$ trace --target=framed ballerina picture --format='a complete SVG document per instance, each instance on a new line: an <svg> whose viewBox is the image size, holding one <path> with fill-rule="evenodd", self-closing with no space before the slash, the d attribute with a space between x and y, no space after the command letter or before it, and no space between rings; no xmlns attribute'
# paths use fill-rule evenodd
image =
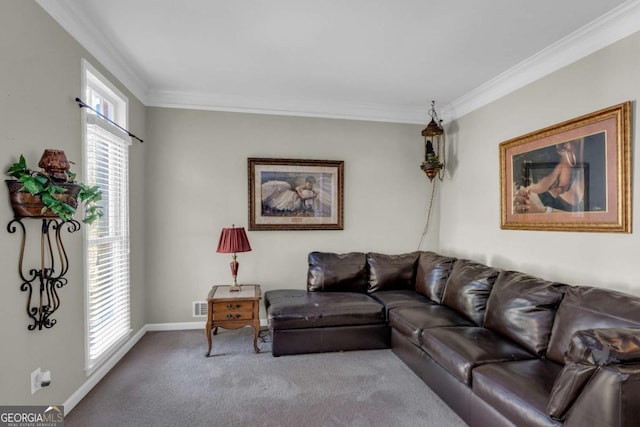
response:
<svg viewBox="0 0 640 427"><path fill-rule="evenodd" d="M500 144L501 190L501 228L505 229L631 233L630 134L630 102L626 102L507 141Z"/></svg>
<svg viewBox="0 0 640 427"><path fill-rule="evenodd" d="M343 183L344 161L253 158L248 158L249 196L249 230L343 230Z"/></svg>

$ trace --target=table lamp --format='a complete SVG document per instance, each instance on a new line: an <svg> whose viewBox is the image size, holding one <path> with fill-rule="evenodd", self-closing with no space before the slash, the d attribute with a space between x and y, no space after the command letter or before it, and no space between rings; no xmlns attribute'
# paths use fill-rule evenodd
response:
<svg viewBox="0 0 640 427"><path fill-rule="evenodd" d="M230 264L233 280L233 284L230 288L230 292L236 292L241 290L241 288L237 283L237 275L239 267L239 264L236 259L237 258L236 253L241 252L247 252L252 250L247 237L244 227L236 228L233 224L231 228L223 228L221 233L217 251L219 253L233 253L232 260Z"/></svg>

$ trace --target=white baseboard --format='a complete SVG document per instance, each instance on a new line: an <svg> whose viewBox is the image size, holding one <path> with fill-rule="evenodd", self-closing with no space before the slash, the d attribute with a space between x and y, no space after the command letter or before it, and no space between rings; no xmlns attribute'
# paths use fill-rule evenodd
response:
<svg viewBox="0 0 640 427"><path fill-rule="evenodd" d="M175 323L162 323L146 324L119 349L110 358L105 361L103 365L94 372L80 388L78 388L63 404L67 415L99 382L131 349L148 331L162 331L185 330L204 329L206 322L177 322ZM265 328L268 324L266 319L260 319L260 326Z"/></svg>
<svg viewBox="0 0 640 427"><path fill-rule="evenodd" d="M200 322L190 322L168 323L162 323L146 324L147 331L163 331L184 330L203 329L204 331L206 321Z"/></svg>
<svg viewBox="0 0 640 427"><path fill-rule="evenodd" d="M147 325L145 325L121 347L94 372L81 387L72 394L64 403L65 413L69 413L97 384L131 349L144 335L147 331Z"/></svg>
<svg viewBox="0 0 640 427"><path fill-rule="evenodd" d="M205 327L206 321L202 321L198 322L187 322L165 323L146 324L147 331L164 331L183 330L204 329ZM260 319L260 327L266 327L268 324L266 319Z"/></svg>

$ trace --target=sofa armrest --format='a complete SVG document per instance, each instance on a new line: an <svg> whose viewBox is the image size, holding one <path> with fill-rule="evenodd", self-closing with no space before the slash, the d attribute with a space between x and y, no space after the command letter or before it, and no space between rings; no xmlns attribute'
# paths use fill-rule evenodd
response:
<svg viewBox="0 0 640 427"><path fill-rule="evenodd" d="M609 329L592 329L577 331L572 337L568 350L565 355L565 366L555 380L547 407L547 412L552 418L563 420L568 410L580 395L587 384L601 368L605 366L634 363L640 363L640 328L611 328Z"/></svg>
<svg viewBox="0 0 640 427"><path fill-rule="evenodd" d="M603 426L620 427L628 427L637 426L640 415L640 364L614 364L606 366L599 366L565 416L565 427Z"/></svg>
<svg viewBox="0 0 640 427"><path fill-rule="evenodd" d="M565 355L565 363L569 362L580 363L588 365L606 366L611 364L640 362L640 328L610 328L606 329L591 329L578 331L573 335L567 352Z"/></svg>

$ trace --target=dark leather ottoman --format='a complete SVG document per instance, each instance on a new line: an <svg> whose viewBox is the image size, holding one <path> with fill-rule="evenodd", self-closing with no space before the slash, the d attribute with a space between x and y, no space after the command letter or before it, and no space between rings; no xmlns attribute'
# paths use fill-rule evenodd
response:
<svg viewBox="0 0 640 427"><path fill-rule="evenodd" d="M309 292L302 290L273 290L265 293L264 299L272 341L272 352L274 356L293 354L390 348L390 328L386 322L385 309L382 304L366 294L355 292Z"/></svg>

